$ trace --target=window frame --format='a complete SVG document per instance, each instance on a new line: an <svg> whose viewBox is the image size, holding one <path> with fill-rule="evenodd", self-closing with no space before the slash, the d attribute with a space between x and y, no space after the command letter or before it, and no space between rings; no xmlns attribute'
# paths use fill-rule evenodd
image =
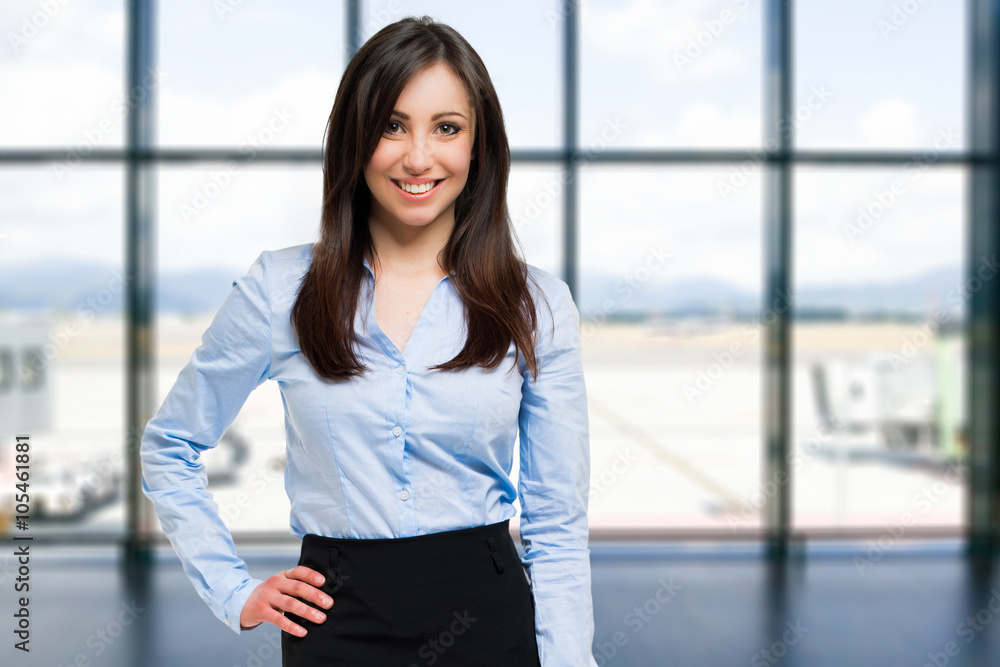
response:
<svg viewBox="0 0 1000 667"><path fill-rule="evenodd" d="M151 506L141 493L138 442L147 420L155 413L154 292L157 278L155 260L155 169L165 163L245 163L248 157L236 149L162 149L155 144L156 99L154 90L128 112L125 144L122 148L97 149L80 158L89 162L111 162L125 167L125 263L127 274L136 277L126 285L126 433L122 443L126 459L126 527L123 540L128 556L139 558L156 541ZM793 176L797 164L903 166L913 155L905 151L796 150L793 131L780 123L793 111L793 0L763 0L764 79L762 120L764 145L773 140L778 149L764 152L763 232L764 280L762 309L780 293L790 293L794 225ZM994 0L967 0L967 49L970 67L966 104L971 138L968 150L943 152L930 169L959 165L968 171L966 278L974 277L979 257L992 255L1000 246L1000 44L1000 13ZM970 476L964 538L970 551L995 550L1000 539L1000 416L989 407L1000 402L1000 357L997 340L1000 327L1000 289L994 280L972 295L965 332L968 342L967 392L978 398L968 406ZM542 164L559 168L564 178L562 228L563 276L575 298L579 295L578 235L578 183L581 165L612 163L636 165L696 164L739 165L745 158L745 151L627 149L587 152L578 145L579 107L579 31L581 4L578 0L563 0L561 42L563 57L563 134L561 148L512 150L513 164ZM773 557L785 557L792 542L832 536L815 530L790 530L793 472L788 464L791 433L791 308L778 314L765 329L762 410L762 482L785 475L791 483L780 485L763 507L764 527L753 534ZM156 66L156 0L126 0L126 91L141 83L143 73ZM747 538L748 534L706 530L593 533L594 538ZM252 159L279 164L305 162L322 165L322 151L262 147ZM38 164L61 158L64 149L0 149L0 164ZM361 35L360 0L348 0L344 5L348 59L357 51ZM845 528L831 535L838 538L860 538L874 534L861 528ZM50 541L71 542L82 538L68 533L47 536ZM277 538L273 534L240 537L260 542Z"/></svg>

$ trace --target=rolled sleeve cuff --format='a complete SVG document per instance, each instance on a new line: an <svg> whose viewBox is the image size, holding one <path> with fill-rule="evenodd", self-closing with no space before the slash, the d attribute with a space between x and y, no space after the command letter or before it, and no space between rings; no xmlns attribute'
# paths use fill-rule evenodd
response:
<svg viewBox="0 0 1000 667"><path fill-rule="evenodd" d="M256 628L242 629L240 621L242 611L249 597L257 586L263 582L262 580L251 578L239 586L234 592L229 601L224 607L226 616L224 620L234 632L238 634L249 631Z"/></svg>
<svg viewBox="0 0 1000 667"><path fill-rule="evenodd" d="M558 549L558 554L541 554L525 563L529 569L535 605L536 637L542 667L592 667L594 660L592 653L594 626L589 548Z"/></svg>

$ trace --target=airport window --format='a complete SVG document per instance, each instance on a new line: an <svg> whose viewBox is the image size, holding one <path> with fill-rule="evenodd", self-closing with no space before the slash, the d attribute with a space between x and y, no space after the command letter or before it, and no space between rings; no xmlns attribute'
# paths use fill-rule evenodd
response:
<svg viewBox="0 0 1000 667"><path fill-rule="evenodd" d="M944 536L969 531L973 495L993 490L970 486L970 467L996 464L993 453L976 460L973 440L994 422L976 421L966 394L978 371L967 361L981 345L967 335L974 318L993 323L970 279L982 259L976 248L991 220L980 203L987 189L975 170L995 164L996 154L975 128L987 122L970 99L989 99L990 85L969 86L993 66L971 58L988 50L969 29L983 2L926 4L900 25L888 3L710 2L698 5L516 0L485 22L478 4L405 1L203 3L79 0L14 46L9 75L42 91L37 105L12 105L0 127L0 252L31 270L33 289L0 292L0 308L22 315L40 305L50 318L33 333L35 375L21 381L41 390L23 423L85 455L80 463L99 464L130 443L165 395L231 286L262 250L312 241L318 233L323 129L342 72L355 49L382 26L406 15L429 14L458 28L481 53L498 88L512 145L509 211L526 260L567 280L581 312L592 438L591 526L596 534L758 538L866 533L910 515L918 529ZM256 390L207 461L220 511L237 538L287 535L288 501L282 487L284 432L278 387L267 382ZM110 495L98 505L74 507L76 521L52 527L55 538L81 531L136 541L159 530L134 493ZM134 492L137 468L126 465L118 472ZM17 25L30 6L0 10ZM251 480L263 480L264 492L246 494ZM3 361L0 389L11 379Z"/></svg>

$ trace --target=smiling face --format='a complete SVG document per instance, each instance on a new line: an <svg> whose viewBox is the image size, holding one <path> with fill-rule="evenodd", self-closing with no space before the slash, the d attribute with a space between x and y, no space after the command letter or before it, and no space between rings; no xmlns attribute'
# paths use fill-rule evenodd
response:
<svg viewBox="0 0 1000 667"><path fill-rule="evenodd" d="M446 238L454 224L455 201L467 182L473 147L475 120L464 86L445 64L439 63L415 75L406 85L395 104L393 113L383 132L381 140L364 171L365 180L372 195L370 223L391 227L443 227Z"/></svg>

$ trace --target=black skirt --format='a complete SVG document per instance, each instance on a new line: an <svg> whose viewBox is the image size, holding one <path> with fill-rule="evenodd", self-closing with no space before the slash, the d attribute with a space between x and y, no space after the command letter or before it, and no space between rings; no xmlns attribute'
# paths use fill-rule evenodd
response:
<svg viewBox="0 0 1000 667"><path fill-rule="evenodd" d="M281 631L282 667L344 666L413 667L425 666L539 667L534 620L534 600L506 520L496 524L401 538L371 539L332 538L309 534L304 537L299 563L325 575L323 590L335 600L322 624L289 613L285 615L308 631L304 638Z"/></svg>

